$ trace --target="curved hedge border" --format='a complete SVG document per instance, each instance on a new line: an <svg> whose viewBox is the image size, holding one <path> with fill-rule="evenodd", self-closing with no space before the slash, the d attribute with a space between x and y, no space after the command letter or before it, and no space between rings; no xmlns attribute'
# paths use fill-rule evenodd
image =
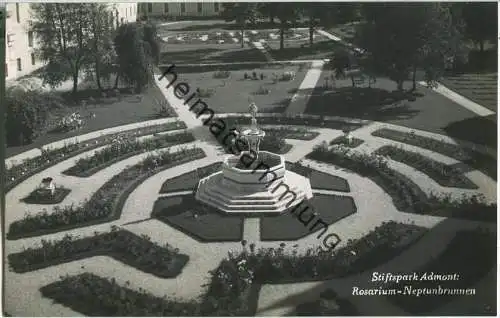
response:
<svg viewBox="0 0 500 318"><path fill-rule="evenodd" d="M149 139L141 141L133 140L128 140L111 145L97 152L92 156L78 160L75 165L63 172L62 174L79 177L89 177L101 170L106 168L113 164L142 153L171 146L195 141L194 136L188 132L181 132L181 133L159 136Z"/></svg>
<svg viewBox="0 0 500 318"><path fill-rule="evenodd" d="M142 271L163 278L170 278L178 276L189 259L187 255L179 254L177 250L167 245L163 247L151 242L150 238L144 235L140 237L128 231L112 228L111 232L99 234L89 237L77 239L67 234L62 240L54 241L48 241L42 240L42 247L36 248L28 248L21 252L8 255L9 264L15 273L23 273L37 270L73 261L101 255L110 256L117 260Z"/></svg>
<svg viewBox="0 0 500 318"><path fill-rule="evenodd" d="M348 169L370 179L378 185L386 192L390 195L396 208L401 211L412 213L445 217L453 217L490 222L496 222L496 213L491 211L496 211L496 204L489 204L485 202L484 197L475 195L469 197L465 197L460 200L452 200L450 195L436 195L432 194L428 196L412 181L407 177L396 171L388 167L384 158L379 155L368 155L350 152L350 149L340 146L336 146L329 150L327 145L322 145L317 147L309 154L305 157L315 160L336 165L340 167Z"/></svg>
<svg viewBox="0 0 500 318"><path fill-rule="evenodd" d="M68 144L62 148L46 150L42 150L42 155L25 160L20 164L14 166L6 170L5 194L19 184L32 176L45 170L50 167L63 161L69 158L102 146L111 142L118 137L125 138L130 138L154 134L160 132L188 128L184 122L174 122L170 123L140 128L99 137L83 142Z"/></svg>
<svg viewBox="0 0 500 318"><path fill-rule="evenodd" d="M289 116L281 114L269 114L261 113L257 115L258 124L262 126L267 125L283 125L306 126L335 129L336 130L351 131L362 127L367 124L362 121L357 122L348 120L348 119L343 120L340 118L330 118L327 116L305 115L306 114ZM237 115L231 115L226 116L222 115L217 116L217 118L222 120L226 123L226 127L230 129L238 126L251 124L251 116Z"/></svg>
<svg viewBox="0 0 500 318"><path fill-rule="evenodd" d="M7 239L16 239L36 236L58 232L66 230L108 222L119 218L125 201L134 188L152 175L169 168L181 164L205 157L205 153L200 148L192 148L190 149L184 149L174 153L170 153L166 151L155 156L151 155L141 162L124 170L107 182L87 201L82 206L76 207L72 205L61 208L56 206L50 215L46 210L34 215L27 215L21 220L16 221L11 224L7 235Z"/></svg>
<svg viewBox="0 0 500 318"><path fill-rule="evenodd" d="M74 310L90 316L100 316L117 314L125 316L255 316L259 291L262 284L275 283L287 283L329 279L362 272L386 262L395 257L417 241L428 231L424 228L391 221L384 223L360 239L352 241L345 247L335 252L320 252L311 248L305 255L284 254L284 243L277 249L263 249L255 250L255 245L251 243L248 249L245 241L241 242L245 251L236 255L231 255L222 261L219 267L211 272L212 278L206 294L202 296L201 303L195 301L183 302L154 296L142 290L136 291L89 273L69 277L41 288L42 296L50 298ZM88 306L89 303L105 304L101 306Z"/></svg>
<svg viewBox="0 0 500 318"><path fill-rule="evenodd" d="M434 160L415 152L409 151L393 146L384 146L376 150L374 153L379 155L386 156L393 160L400 162L422 172L444 187L450 187L468 189L478 189L478 186L464 176L461 171L453 167Z"/></svg>
<svg viewBox="0 0 500 318"><path fill-rule="evenodd" d="M353 153L347 148L339 145L329 151L326 145L321 147L317 147L305 157L315 160L333 164L350 170L370 179L374 182L390 195L396 208L401 211L408 212L420 212L422 203L428 199L425 194L415 183L405 176L389 168L384 160L381 156L369 155Z"/></svg>
<svg viewBox="0 0 500 318"><path fill-rule="evenodd" d="M384 138L430 150L441 154L462 162L484 173L496 181L497 177L497 159L488 155L471 149L465 148L443 141L428 137L417 135L411 132L403 132L391 129L384 128L372 132L373 136Z"/></svg>

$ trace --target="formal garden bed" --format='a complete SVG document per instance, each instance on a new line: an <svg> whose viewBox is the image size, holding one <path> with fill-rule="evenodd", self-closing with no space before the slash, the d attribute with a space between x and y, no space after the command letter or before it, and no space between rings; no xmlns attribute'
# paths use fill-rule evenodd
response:
<svg viewBox="0 0 500 318"><path fill-rule="evenodd" d="M268 125L272 125L276 126L280 125L289 126L302 126L306 132L309 127L330 128L329 129L341 130L347 132L355 130L364 126L364 124L340 119L328 119L323 116L319 116L316 118L310 118L293 115L289 116L280 114L278 115L272 115L266 116L263 114L257 117L258 124L262 126ZM221 116L220 119L224 121L229 129L241 126L247 126L251 124L251 117L247 116L232 116ZM289 138L293 140L298 138Z"/></svg>
<svg viewBox="0 0 500 318"><path fill-rule="evenodd" d="M77 312L87 316L136 316L140 317L151 316L199 316L199 305L194 302L180 302L154 296L142 290L137 291L121 285L117 284L114 279L109 279L97 276L91 273L84 273L76 276L67 276L60 280L45 286L40 289L43 296L52 300L56 303L66 306Z"/></svg>
<svg viewBox="0 0 500 318"><path fill-rule="evenodd" d="M128 158L145 152L152 151L176 145L195 141L194 136L189 132L180 132L182 133L160 135L143 140L138 140L134 138L127 139L119 138L113 142L113 144L103 149L88 157L79 159L72 167L62 173L66 175L81 177L89 177L115 163L119 162Z"/></svg>
<svg viewBox="0 0 500 318"><path fill-rule="evenodd" d="M33 190L30 194L21 200L23 202L27 204L46 204L48 205L61 203L72 190L62 187L56 187L53 194L49 194L42 192L38 189Z"/></svg>
<svg viewBox="0 0 500 318"><path fill-rule="evenodd" d="M319 225L314 227L316 220L320 219L327 224L331 225L348 216L356 213L357 209L353 197L321 194L315 194L312 199L304 202L295 209L294 207L290 208L285 212L276 216L262 216L260 220L260 237L262 241L291 241L299 239L316 232L320 233L325 229ZM300 221L297 215L304 210L300 217L304 222ZM312 220L308 223L304 223L310 220ZM317 216L313 217L314 213Z"/></svg>
<svg viewBox="0 0 500 318"><path fill-rule="evenodd" d="M130 232L123 230L118 230L115 226L110 233L95 233L92 237L78 238L67 235L62 239L57 241L50 241L42 240L42 247L29 248L17 253L8 255L9 264L16 273L23 273L95 256L108 256L144 272L163 278L172 278L180 274L189 259L188 255L180 254L178 250L167 245L163 247L151 242L150 238L144 235L140 237Z"/></svg>
<svg viewBox="0 0 500 318"><path fill-rule="evenodd" d="M223 162L217 162L207 166L199 168L168 180L163 183L159 192L160 194L164 193L182 191L192 191L196 190L199 180L219 171L221 171Z"/></svg>
<svg viewBox="0 0 500 318"><path fill-rule="evenodd" d="M22 182L34 175L45 170L50 167L67 159L82 153L102 146L110 143L119 138L129 138L150 135L155 133L187 128L184 122L176 121L176 122L139 128L95 138L84 142L70 143L58 149L53 149L43 150L41 155L30 159L24 160L19 164L13 166L6 170L6 177L5 191L8 192Z"/></svg>
<svg viewBox="0 0 500 318"><path fill-rule="evenodd" d="M151 216L171 226L201 242L237 242L242 240L244 220L243 216L228 215L221 212L196 200L193 194L160 198L155 202Z"/></svg>
<svg viewBox="0 0 500 318"><path fill-rule="evenodd" d="M421 136L411 132L403 132L391 129L384 128L375 131L371 134L374 136L380 137L430 150L444 155L462 162L478 170L483 172L490 177L496 180L497 176L497 160L493 157L471 149L465 148L440 140L432 138Z"/></svg>
<svg viewBox="0 0 500 318"><path fill-rule="evenodd" d="M330 145L342 145L351 148L356 148L362 144L364 143L364 141L360 139L353 137L350 140L348 137L344 136L341 136L336 138L330 142Z"/></svg>
<svg viewBox="0 0 500 318"><path fill-rule="evenodd" d="M496 213L491 213L492 210L496 209L496 204L487 203L484 196L474 195L454 200L448 195L438 194L427 195L412 181L407 177L396 171L388 167L386 160L381 155L369 155L357 153L346 147L339 146L335 146L329 149L328 144L322 144L314 148L314 151L307 155L307 158L331 164L348 169L363 176L368 178L374 182L390 195L396 208L401 211L428 215L452 217L486 221L496 221Z"/></svg>
<svg viewBox="0 0 500 318"><path fill-rule="evenodd" d="M415 271L419 275L434 273L435 274L456 274L460 277L455 280L442 280L438 281L428 280L419 280L411 283L412 289L437 289L439 285L443 288L456 289L467 289L472 288L491 271L495 271L496 261L496 253L492 252L496 250L497 244L496 235L488 230L478 228L473 230L464 230L457 232L455 236L440 255L422 267ZM402 294L387 296L389 301L401 308L412 315L420 315L428 313L460 296L461 295L421 295L418 297ZM400 283L392 286L403 291L406 283ZM468 295L467 297L480 297L477 295Z"/></svg>
<svg viewBox="0 0 500 318"><path fill-rule="evenodd" d="M325 190L345 192L350 192L349 182L346 179L313 169L309 167L296 162L294 163L286 162L286 169L293 172L297 173L305 177L309 178L310 183L312 189L316 189Z"/></svg>
<svg viewBox="0 0 500 318"><path fill-rule="evenodd" d="M422 172L444 187L451 187L467 189L478 189L478 186L464 176L463 172L456 168L442 163L415 152L409 151L393 146L383 146L375 151L376 154L388 157L393 160L400 162Z"/></svg>
<svg viewBox="0 0 500 318"><path fill-rule="evenodd" d="M326 280L358 273L371 269L392 259L417 241L426 233L427 229L417 226L390 221L382 224L360 239L351 241L344 247L333 252L327 252L310 248L303 256L295 252L289 253L285 252L285 243L281 244L279 248L256 248L255 244L242 241L243 251L239 253L230 253L217 269L211 272L211 281L206 294L202 296L201 302L183 302L154 296L141 290L133 291L125 286L120 286L116 282L87 273L66 278L41 288L42 295L86 315L96 315L100 316L117 314L129 316L133 315L190 316L255 316L259 289L262 284L285 283ZM353 312L354 309L344 302L343 312ZM326 299L332 299L331 293L321 295ZM99 303L95 306L88 306L89 303Z"/></svg>
<svg viewBox="0 0 500 318"><path fill-rule="evenodd" d="M84 226L88 226L111 221L120 217L123 205L129 194L141 183L152 175L177 165L205 157L205 153L200 148L190 148L171 153L167 151L149 156L141 162L124 170L115 176L96 191L92 197L81 206L76 206L54 207L50 214L46 209L34 215L26 215L23 219L15 221L10 224L6 239L16 239L58 232Z"/></svg>

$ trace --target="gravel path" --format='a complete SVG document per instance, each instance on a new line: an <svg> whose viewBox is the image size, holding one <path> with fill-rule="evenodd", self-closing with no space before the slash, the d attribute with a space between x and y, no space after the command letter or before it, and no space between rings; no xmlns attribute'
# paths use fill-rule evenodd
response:
<svg viewBox="0 0 500 318"><path fill-rule="evenodd" d="M162 222L149 218L152 208L162 184L168 179L221 160L224 155L206 130L198 129L203 124L173 94L171 89L166 89L164 80L159 85L166 97L198 140L188 145L202 148L207 153L207 157L162 171L143 182L128 197L123 208L121 219L110 223L31 238L7 241L5 250L7 254L18 252L28 247L38 246L41 239L59 239L69 233L82 237L93 235L93 231L108 231L111 225L119 226L138 235L144 234L150 236L152 241L161 244L168 243L190 256L190 260L180 275L172 279L161 279L127 266L108 257L94 257L23 274L16 274L9 270L5 272L6 292L6 311L14 315L33 316L76 316L80 315L63 306L52 304L51 300L42 298L38 290L43 286L58 280L60 275L69 274L73 275L87 271L106 277L114 277L120 285L128 281L133 289L143 288L158 296L168 295L180 299L194 299L205 292L210 270L215 269L228 252L241 250L241 243L201 243ZM284 157L289 161L298 161L316 170L334 175L348 180L351 190L347 195L353 197L358 211L330 226L327 233L336 233L342 238L341 247L350 239L358 239L385 221L390 220L406 223L412 223L429 228L444 227L437 238L434 234L427 236L416 245L376 270L383 271L407 271L427 262L443 250L456 231L477 226L478 222L404 213L396 210L389 195L370 180L335 166L302 158L323 140L327 142L343 134L337 130L318 128L319 136L310 141L290 141L294 148ZM27 208L34 213L38 208L23 204L18 200L29 193L42 177L48 175L55 176L56 182L73 190L62 204L76 203L88 198L103 184L128 166L138 162L148 154L142 154L129 158L100 171L89 178L80 178L65 176L60 173L74 164L75 159L91 155L96 149L64 161L25 181L8 193L6 199L7 206L6 225L21 218ZM334 287L341 295L348 295L353 285L368 286L370 273L363 274L323 283L309 283L263 286L259 300L259 315L284 315L305 298L304 293L313 298L325 287ZM477 191L441 187L424 175L404 165L390 161L390 166L410 177L426 191L446 191L454 196L482 192L489 201L496 201L496 182L475 170L466 174L480 187ZM408 131L408 128L378 123L373 123L352 132L353 136L365 140L364 144L354 150L369 153L384 145L401 145L392 141L372 136L370 132L383 127ZM256 243L257 247L275 247L281 242L260 242L259 220L254 218L245 220L244 236L248 243ZM286 249L297 243L299 252L322 245L315 232L294 242L288 242ZM403 145L404 149L416 151L435 160L449 164L457 163L453 159L408 145ZM356 303L362 310L378 314L382 313L380 305L364 298ZM416 134L447 139L443 136L417 131ZM179 145L170 148L176 149L187 145Z"/></svg>

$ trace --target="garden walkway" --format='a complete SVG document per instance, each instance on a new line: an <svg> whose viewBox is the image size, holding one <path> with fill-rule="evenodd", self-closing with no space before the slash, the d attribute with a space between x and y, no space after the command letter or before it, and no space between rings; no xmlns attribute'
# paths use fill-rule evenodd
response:
<svg viewBox="0 0 500 318"><path fill-rule="evenodd" d="M144 234L160 245L167 243L190 256L190 260L180 275L171 279L162 279L140 271L108 257L94 257L23 274L17 274L11 271L5 273L7 310L14 315L28 316L33 315L58 316L80 315L41 296L38 288L58 280L61 275L68 274L72 275L89 271L104 277L115 278L118 284L124 285L128 282L132 289L143 289L157 296L163 296L168 292L168 296L186 300L196 298L204 293L209 277L209 271L215 269L228 252L241 250L241 243L202 243L164 223L150 218L153 205L165 180L221 160L223 153L218 147L208 129L184 104L173 95L173 88L166 89L167 79L157 83L167 99L198 140L189 144L204 149L207 157L167 169L149 178L133 190L124 204L121 219L109 223L35 237L6 242L5 253L11 254L29 247L38 246L41 239L61 239L67 234L77 235L81 237L92 236L95 231L108 231L111 225L119 226L138 235ZM396 258L378 268L379 271L407 271L427 262L440 252L458 230L478 226L479 222L446 219L441 217L418 215L400 212L394 207L391 197L371 180L328 164L305 159L300 162L314 169L346 179L352 192L344 194L353 197L358 212L340 220L329 227L329 233L336 233L342 238L341 247L351 240L359 239L384 221L390 220L432 228L446 223L445 231L440 233L439 239L432 234ZM7 194L6 201L7 205L6 228L15 220L21 219L26 209L36 212L40 208L28 206L18 200L32 190L33 182L47 175L56 175L55 181L73 190L63 203L77 203L88 198L103 184L128 166L138 162L148 154L141 154L116 163L88 178L80 178L65 176L60 173L70 167L75 159L92 154L94 150L62 162L26 180ZM353 283L361 288L370 284L370 272L328 282L264 286L259 297L259 315L280 315L288 313L292 306L305 299L302 293L311 289L316 289L309 297L319 294L320 290L329 287L336 289L342 297L348 295ZM354 131L352 136L363 139L366 143L353 150L368 153L383 145L400 145L393 141L372 136L371 132L379 128L386 127L408 132L409 128L379 123L374 123ZM291 141L293 148L284 158L295 161L301 160L317 144L323 141L327 142L341 135L341 131L324 128L310 128L320 133L314 140L301 142ZM474 170L466 174L480 186L477 191L449 188L445 189L456 196L480 192L490 201L496 201L496 181ZM427 192L446 190L418 172L403 165L390 163L392 167L413 179ZM250 243L254 242L259 247L276 247L280 242L260 242L260 229L257 218L247 218L244 224L244 236ZM303 238L287 244L286 250L290 251L293 244L297 244L297 250L301 254L322 244L313 233ZM380 304L360 297L356 302L363 312L381 313ZM453 163L452 159L404 144L405 149L418 151L427 156L444 163ZM430 135L426 132L415 131L416 135ZM446 136L432 135L447 140ZM173 146L179 148L187 145ZM393 308L395 314L400 312Z"/></svg>
<svg viewBox="0 0 500 318"><path fill-rule="evenodd" d="M291 101L289 105L286 110L287 113L296 114L300 114L304 113L307 107L308 102L313 91L316 86L318 81L320 78L325 61L321 60L316 60L311 63L311 67L308 71L304 79L298 89L296 93L292 96Z"/></svg>

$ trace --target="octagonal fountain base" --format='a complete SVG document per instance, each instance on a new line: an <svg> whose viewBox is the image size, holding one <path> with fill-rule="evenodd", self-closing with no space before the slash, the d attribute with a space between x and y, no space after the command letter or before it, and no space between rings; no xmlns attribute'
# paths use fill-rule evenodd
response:
<svg viewBox="0 0 500 318"><path fill-rule="evenodd" d="M286 170L283 156L263 151L259 153L259 158L253 166L241 169L242 164L238 157L230 157L225 159L221 171L200 180L196 193L196 199L220 210L227 213L262 214L281 213L298 204L303 200L312 198L312 192L309 179L296 173ZM269 171L267 167L258 166L259 161L269 166Z"/></svg>

